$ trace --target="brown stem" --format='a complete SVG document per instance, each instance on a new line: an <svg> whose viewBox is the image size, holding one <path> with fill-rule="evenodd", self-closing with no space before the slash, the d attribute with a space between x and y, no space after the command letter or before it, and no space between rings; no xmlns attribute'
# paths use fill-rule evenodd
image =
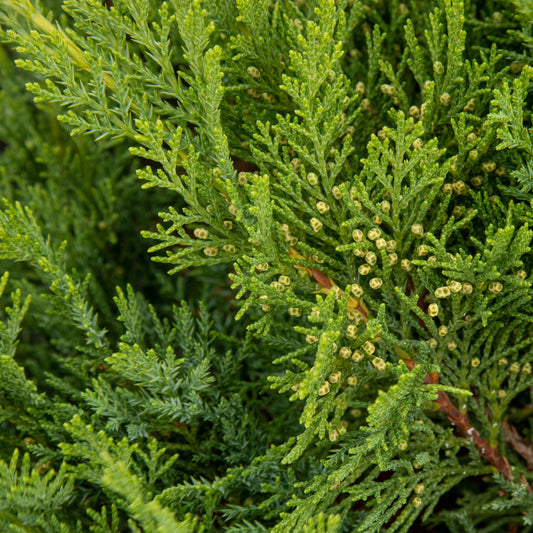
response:
<svg viewBox="0 0 533 533"><path fill-rule="evenodd" d="M516 482L512 473L510 464L506 458L499 453L498 449L490 445L490 443L481 437L479 433L471 424L467 415L459 410L452 402L447 394L443 391L438 391L437 402L440 411L444 413L465 439L470 439L482 457L486 460L500 472L505 479L511 482ZM436 371L425 376L425 383L429 383L434 384L438 383L439 375ZM414 289L414 283L409 275L406 290L408 296ZM425 305L425 301L420 297L418 301L418 307L426 312ZM521 475L520 482L527 485L528 493L533 491L525 478ZM417 363L412 360L404 362L411 371Z"/></svg>
<svg viewBox="0 0 533 533"><path fill-rule="evenodd" d="M480 455L496 468L504 477L508 481L514 482L515 480L512 474L510 465L507 459L500 454L497 449L491 446L486 440L481 437L476 429L471 424L467 415L459 410L452 402L447 394L442 391L438 391L436 401L439 406L439 410L445 414L453 425L457 428L463 438L472 440ZM424 382L430 384L434 384L438 383L439 375L436 371L426 375ZM416 366L416 361L403 361L410 371Z"/></svg>
<svg viewBox="0 0 533 533"><path fill-rule="evenodd" d="M511 471L511 467L507 459L500 454L497 448L491 446L486 440L481 437L476 429L470 423L468 416L455 407L445 392L439 390L437 401L439 405L439 410L444 413L457 428L465 439L472 439L481 456L487 460L491 464L501 473L506 480L513 482L515 481Z"/></svg>
<svg viewBox="0 0 533 533"><path fill-rule="evenodd" d="M508 423L507 419L505 419L502 424L506 442L510 444L513 448L526 462L528 471L533 471L533 449L531 445L527 440L520 436L516 428Z"/></svg>
<svg viewBox="0 0 533 533"><path fill-rule="evenodd" d="M507 481L516 482L512 473L510 464L506 458L500 454L497 448L491 446L489 442L482 438L479 433L471 424L467 415L459 410L452 402L447 394L443 391L437 391L437 402L440 411L444 413L465 439L470 439L482 457L490 463ZM307 270L316 282L328 292L334 285L333 281L323 273L313 268L294 265L298 268ZM425 376L424 382L428 384L437 384L439 380L439 372L432 372ZM425 313L427 313L427 305L424 296L429 292L425 288L417 302L417 306ZM415 289L414 282L409 274L405 292L408 297ZM404 359L404 363L411 372L415 366L417 361ZM357 311L361 312L363 318L368 319L367 313L363 313L364 308L361 302L357 302ZM527 485L528 492L533 493L533 491L524 476L520 476L520 483ZM291 248L291 257L305 258L295 250ZM427 333L431 335L423 321L419 319ZM533 460L533 450L529 449ZM515 443L519 442L514 438Z"/></svg>

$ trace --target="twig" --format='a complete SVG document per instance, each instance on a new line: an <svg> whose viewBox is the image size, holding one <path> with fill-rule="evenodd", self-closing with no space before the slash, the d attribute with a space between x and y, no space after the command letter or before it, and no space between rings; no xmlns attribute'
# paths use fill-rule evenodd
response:
<svg viewBox="0 0 533 533"><path fill-rule="evenodd" d="M470 439L482 457L490 463L508 481L515 482L509 461L499 453L498 449L490 445L490 443L481 437L479 433L471 424L467 415L459 410L452 402L447 394L443 391L437 391L437 402L440 411L444 413L465 439ZM299 265L295 265L296 268L306 270L323 289L318 292L328 293L336 285L330 278L323 273L313 268ZM348 307L361 314L365 323L368 319L369 315L362 299L356 300L350 296ZM417 306L427 315L427 307L424 296L427 292L426 288L417 301ZM425 383L432 384L437 384L439 379L439 373L433 372L425 376ZM409 296L416 288L411 277L409 275L405 294ZM412 359L403 359L404 363L411 372L417 363ZM307 259L291 247L290 254L292 258L301 259ZM528 492L533 493L533 491L524 476L520 476L520 482L526 485ZM529 447L530 456L533 460L533 451ZM424 323L420 320L426 331L430 334ZM517 439L513 439L514 444L518 443Z"/></svg>
<svg viewBox="0 0 533 533"><path fill-rule="evenodd" d="M479 433L471 424L468 416L457 408L452 402L447 394L443 391L438 391L437 396L437 402L440 411L444 413L465 439L471 439L482 457L485 459L500 472L505 479L511 482L515 482L509 461L499 453L498 449L490 445L490 443L481 437ZM424 382L434 384L438 383L439 375L436 371L427 375ZM406 291L407 296L414 290L414 283L409 275ZM426 313L427 311L424 298L420 297L417 304L420 309ZM521 476L519 481L523 484L527 485L528 492L533 493L533 490L525 478ZM404 362L411 371L417 363L413 360L409 361L405 360Z"/></svg>
<svg viewBox="0 0 533 533"><path fill-rule="evenodd" d="M472 440L480 455L485 459L501 473L505 479L511 482L516 482L511 471L511 467L507 459L500 454L496 447L491 446L489 442L482 438L479 433L471 424L467 415L459 410L452 402L447 394L442 391L438 391L436 401L439 406L439 410L445 414L453 425L457 428L463 438ZM439 375L436 371L426 375L425 383L429 383L434 384L438 383ZM403 361L411 371L417 363L414 361ZM531 489L528 484L528 490L531 491Z"/></svg>
<svg viewBox="0 0 533 533"><path fill-rule="evenodd" d="M528 471L533 471L533 449L531 445L527 440L520 436L516 428L508 423L507 419L505 419L502 424L503 430L504 428L505 441L510 444L513 448L526 462Z"/></svg>

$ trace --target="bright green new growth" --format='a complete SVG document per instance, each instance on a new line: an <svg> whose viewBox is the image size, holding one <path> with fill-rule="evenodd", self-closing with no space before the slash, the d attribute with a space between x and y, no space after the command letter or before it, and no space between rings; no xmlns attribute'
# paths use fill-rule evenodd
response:
<svg viewBox="0 0 533 533"><path fill-rule="evenodd" d="M165 2L70 0L44 7L28 0L0 0L0 21L4 38L15 45L17 65L32 75L13 70L11 49L1 48L2 94L0 176L5 205L0 213L0 256L5 273L0 280L0 530L17 532L228 531L235 532L438 531L532 531L533 521L532 375L531 250L533 211L529 94L533 72L529 5L458 1L366 4L351 0L172 0ZM151 241L148 251L168 272L148 262L140 234ZM33 106L19 85L22 78L40 106ZM24 118L19 132L9 108Z"/></svg>

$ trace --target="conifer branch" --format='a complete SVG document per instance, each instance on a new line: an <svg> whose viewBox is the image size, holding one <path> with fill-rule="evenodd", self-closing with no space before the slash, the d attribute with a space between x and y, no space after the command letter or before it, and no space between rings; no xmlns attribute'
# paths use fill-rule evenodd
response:
<svg viewBox="0 0 533 533"><path fill-rule="evenodd" d="M491 446L489 442L482 438L477 430L472 426L468 416L456 407L444 391L438 391L436 401L439 406L439 411L443 412L448 418L453 426L456 427L464 439L471 440L481 456L497 469L507 481L515 482L508 459L502 456L496 447ZM434 384L439 383L439 375L437 371L426 375L424 382ZM427 314L427 307L424 301L423 292L418 301L418 306ZM410 276L409 276L406 290L407 294L414 290L414 285ZM413 360L404 360L405 364L411 371L417 363ZM529 492L533 493L533 490L525 478L521 478L521 483L525 484ZM502 424L503 428L505 432L505 425Z"/></svg>
<svg viewBox="0 0 533 533"><path fill-rule="evenodd" d="M525 460L529 471L533 471L533 447L527 440L520 436L520 435L514 426L510 425L507 419L505 419L502 424L505 436L505 441L509 443L520 456Z"/></svg>
<svg viewBox="0 0 533 533"><path fill-rule="evenodd" d="M436 401L439 406L439 411L443 412L448 418L453 426L457 428L464 439L471 440L482 457L498 470L507 481L513 482L515 481L509 462L505 457L501 455L497 448L493 447L484 439L480 436L478 431L472 426L468 416L457 408L446 393L442 391L438 391ZM427 375L428 383L438 383L438 373L437 375ZM521 481L528 486L528 491L532 491L526 480Z"/></svg>
<svg viewBox="0 0 533 533"><path fill-rule="evenodd" d="M489 442L482 438L479 433L471 424L468 416L456 407L444 391L437 391L437 397L436 401L439 406L439 410L447 416L453 426L457 428L463 438L472 442L482 457L490 463L507 481L514 482L515 480L508 460L500 454L497 448L491 446ZM296 267L307 271L319 285L323 286L322 292L328 293L334 287L338 288L332 280L323 273L315 269L296 265ZM531 451L519 440L505 421L502 426L506 434L506 440L513 443L521 450L520 454L532 458L527 453ZM357 301L350 297L353 302L350 307L359 312L366 322L368 317L365 311L366 307L362 301ZM433 372L425 376L424 383L429 384L439 384L439 372ZM423 297L428 290L424 290L418 300L417 305L423 312L427 314L427 306ZM413 370L417 363L414 359L402 359L409 370ZM411 276L408 276L406 295L415 290ZM527 485L528 491L533 493L533 490L525 479L521 477L521 482ZM299 257L298 253L291 248L291 257ZM423 322L419 319L425 330L429 333Z"/></svg>
<svg viewBox="0 0 533 533"><path fill-rule="evenodd" d="M419 531L430 524L440 531L520 531L533 525L533 454L528 399L533 386L533 252L533 147L529 101L531 80L531 7L518 0L495 13L480 0L380 1L363 6L358 0L113 0L45 0L0 0L0 190L7 199L0 213L0 269L10 270L11 299L5 292L9 275L0 276L0 383L0 531L119 533L124 530L164 533L195 531L334 533L343 529L367 533ZM148 259L169 265L169 277Z"/></svg>

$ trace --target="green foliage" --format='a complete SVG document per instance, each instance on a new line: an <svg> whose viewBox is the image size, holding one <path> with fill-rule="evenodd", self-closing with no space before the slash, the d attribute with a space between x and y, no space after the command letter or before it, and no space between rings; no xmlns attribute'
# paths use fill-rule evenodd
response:
<svg viewBox="0 0 533 533"><path fill-rule="evenodd" d="M530 3L438 1L362 3L356 0L274 0L64 1L0 0L0 184L3 200L0 217L0 530L8 532L236 532L531 531L533 340L531 301L533 185L530 94L533 71Z"/></svg>

